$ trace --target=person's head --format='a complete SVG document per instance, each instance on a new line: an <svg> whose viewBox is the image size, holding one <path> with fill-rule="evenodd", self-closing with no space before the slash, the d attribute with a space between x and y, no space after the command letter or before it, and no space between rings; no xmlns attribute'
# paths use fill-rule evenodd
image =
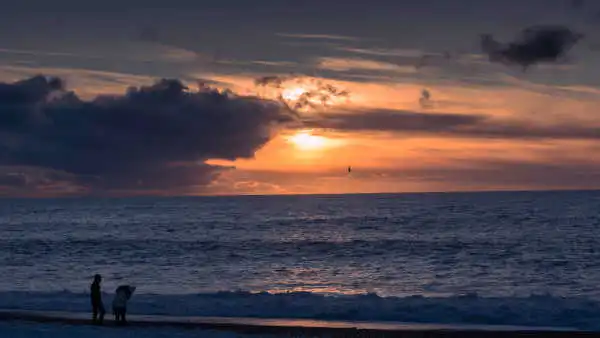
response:
<svg viewBox="0 0 600 338"><path fill-rule="evenodd" d="M96 283L100 283L102 280L102 278L100 274L96 274L94 277L94 282Z"/></svg>

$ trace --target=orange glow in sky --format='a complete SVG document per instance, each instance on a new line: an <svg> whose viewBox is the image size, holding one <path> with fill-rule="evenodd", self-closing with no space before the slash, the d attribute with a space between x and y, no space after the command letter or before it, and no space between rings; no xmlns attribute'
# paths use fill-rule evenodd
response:
<svg viewBox="0 0 600 338"><path fill-rule="evenodd" d="M286 100L290 101L294 101L298 99L306 90L304 88L300 87L292 87L290 88L284 89L282 93L282 97Z"/></svg>
<svg viewBox="0 0 600 338"><path fill-rule="evenodd" d="M302 131L288 138L288 141L292 143L297 149L304 151L310 151L319 150L323 149L328 146L328 141L329 141L326 137L320 136L312 135L310 131Z"/></svg>
<svg viewBox="0 0 600 338"><path fill-rule="evenodd" d="M255 154L255 158L233 161L237 170L228 173L229 179L268 183L263 190L252 190L261 193L328 193L394 191L425 191L538 189L536 176L524 171L517 174L512 171L555 161L557 154L568 154L573 163L584 162L586 153L594 147L590 140L534 140L507 138L474 139L449 137L437 134L422 135L405 132L378 132L358 130L341 131L314 128L283 131ZM591 96L586 101L567 97L551 97L539 92L540 88L533 90L497 87L488 88L467 86L438 85L432 89L434 108L426 111L420 107L418 99L422 86L376 82L364 83L338 82L351 93L351 103L304 112L304 116L318 118L321 113L330 114L391 109L401 114L406 111L421 114L482 114L494 119L522 119L559 118L567 114L572 119L584 120L598 98ZM282 90L281 97L292 103L305 93L308 87L292 86ZM235 86L251 82L242 78L222 78ZM347 175L347 166L353 166L353 175ZM474 172L481 176L478 182L472 179ZM504 179L503 172L513 172ZM213 164L224 164L218 161L208 161Z"/></svg>
<svg viewBox="0 0 600 338"><path fill-rule="evenodd" d="M532 23L519 7L492 1L470 1L470 10L447 15L445 1L435 0L428 6L409 6L402 20L386 5L319 5L315 17L310 6L288 4L247 15L247 6L234 5L223 11L185 5L155 24L146 21L146 14L120 20L110 16L111 30L98 19L111 11L86 11L54 25L20 10L5 16L7 28L31 21L16 32L6 30L0 50L0 83L16 90L33 90L32 98L38 98L37 83L30 88L18 82L39 75L60 77L64 90L54 88L45 100L19 102L31 116L15 125L9 123L0 135L0 145L9 150L0 161L0 195L46 191L87 191L90 185L102 192L123 186L144 193L152 187L166 194L252 194L567 189L600 188L600 73L600 61L592 42L579 42L563 59L535 64L524 72L521 67L494 61L496 55L483 49L479 34L492 34L508 46ZM549 18L591 38L595 31L588 19L576 24L575 13L540 2L531 14ZM180 80L186 95L159 95L156 102L130 94L130 88L149 87L162 78ZM133 26L156 25L156 36L147 39L127 34ZM377 20L357 27L355 18L369 7L377 12ZM239 29L226 20L213 19L239 9ZM13 121L14 98L0 104L9 121ZM94 104L103 112L119 106L114 115L97 119ZM150 97L172 87L159 86L147 92ZM196 95L209 87L224 95ZM89 15L89 29L80 29L83 15ZM90 112L90 123L74 112ZM99 161L97 166L86 163L88 156ZM71 108L59 113L64 100ZM92 129L80 131L76 122ZM201 20L190 9L208 17ZM494 17L493 24L481 17Z"/></svg>

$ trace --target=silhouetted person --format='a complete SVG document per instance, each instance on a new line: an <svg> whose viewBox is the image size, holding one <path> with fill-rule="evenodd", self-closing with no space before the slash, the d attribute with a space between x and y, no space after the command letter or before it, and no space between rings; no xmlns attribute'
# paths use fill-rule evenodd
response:
<svg viewBox="0 0 600 338"><path fill-rule="evenodd" d="M94 276L94 280L90 287L91 295L90 293L91 299L92 310L93 318L93 322L102 323L104 318L105 312L104 306L102 301L101 292L101 286L100 286L102 279L101 275L97 274Z"/></svg>
<svg viewBox="0 0 600 338"><path fill-rule="evenodd" d="M127 303L136 288L128 285L121 285L116 289L115 294L112 305L113 309L113 313L115 317L115 321L120 324L126 324L126 319Z"/></svg>

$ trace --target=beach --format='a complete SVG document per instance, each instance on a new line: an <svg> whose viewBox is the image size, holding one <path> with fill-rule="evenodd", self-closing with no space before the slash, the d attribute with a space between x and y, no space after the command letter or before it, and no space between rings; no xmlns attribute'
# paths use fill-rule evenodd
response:
<svg viewBox="0 0 600 338"><path fill-rule="evenodd" d="M131 334L138 335L142 334L146 337L192 337L200 335L204 337L244 337L248 336L271 337L403 337L409 338L426 337L496 337L500 338L525 337L593 337L596 333L546 328L501 326L471 326L395 323L379 323L302 320L240 318L141 316L134 316L125 327L108 320L101 325L93 324L87 316L80 313L17 311L0 311L0 329L3 334L18 333L17 337L31 337L27 334L46 337L67 337L77 334L85 334L89 337L106 337L117 338Z"/></svg>

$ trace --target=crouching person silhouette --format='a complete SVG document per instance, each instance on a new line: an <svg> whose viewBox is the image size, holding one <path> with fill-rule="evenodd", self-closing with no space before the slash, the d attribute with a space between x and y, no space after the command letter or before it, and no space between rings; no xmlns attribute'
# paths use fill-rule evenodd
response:
<svg viewBox="0 0 600 338"><path fill-rule="evenodd" d="M105 312L104 306L102 300L101 289L101 285L102 278L100 274L96 274L92 283L90 287L90 293L92 309L92 319L94 323L102 324L104 318Z"/></svg>
<svg viewBox="0 0 600 338"><path fill-rule="evenodd" d="M126 322L127 302L131 297L136 288L137 287L126 285L121 285L116 289L115 293L116 293L112 303L113 313L115 317L115 321L119 324L125 324Z"/></svg>

